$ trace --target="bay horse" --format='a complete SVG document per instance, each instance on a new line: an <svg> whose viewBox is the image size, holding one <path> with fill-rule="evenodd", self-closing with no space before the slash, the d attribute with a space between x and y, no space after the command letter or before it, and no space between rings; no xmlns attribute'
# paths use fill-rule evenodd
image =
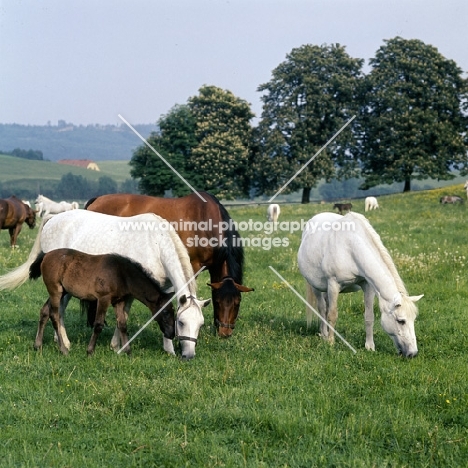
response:
<svg viewBox="0 0 468 468"><path fill-rule="evenodd" d="M388 251L384 246L379 236L362 214L349 213L345 216L327 212L316 215L309 220L303 233L301 244L298 253L298 267L307 282L307 299L309 304L317 306L323 320L320 327L322 337L332 343L334 342L334 329L338 317L337 302L339 293L354 292L362 289L364 293L366 339L365 346L366 350L375 350L373 334L374 314L373 307L375 295L378 295L381 314L381 324L384 330L392 339L398 351L407 357L415 357L418 351L414 326L417 313L416 303L422 296L409 296ZM307 320L310 325L313 311L307 306Z"/></svg>
<svg viewBox="0 0 468 468"><path fill-rule="evenodd" d="M17 238L22 228L24 221L32 230L35 226L36 220L36 212L27 205L24 202L13 195L7 199L0 199L0 230L5 229L9 229L10 241L10 245L12 248L16 247Z"/></svg>
<svg viewBox="0 0 468 468"><path fill-rule="evenodd" d="M205 321L201 309L209 304L210 300L198 300L196 296L196 283L187 251L176 232L169 226L162 226L166 221L154 214L149 213L127 218L113 216L77 209L44 218L32 249L26 262L8 273L0 277L0 290L11 289L19 286L29 279L29 267L42 252L46 253L59 248L71 248L89 254L109 254L114 253L130 258L143 266L160 285L172 285L176 290L178 306L176 324L183 359L192 359L195 355L195 348L199 330ZM62 333L66 348L70 347L66 333ZM64 298L63 311L69 298L67 294ZM165 343L166 351L173 344ZM127 313L131 304L126 305Z"/></svg>
<svg viewBox="0 0 468 468"><path fill-rule="evenodd" d="M39 255L30 267L29 279L37 279L42 275L49 297L40 312L40 317L34 347L38 349L42 348L44 328L50 317L57 336L60 350L64 355L68 354L68 350L64 343L61 320L60 308L63 304L62 297L67 294L77 298L84 304L97 301L97 310L92 336L87 349L88 356L93 354L98 337L104 326L105 315L110 305L114 307L121 343L128 355L131 351L128 344L127 325L127 315L123 307L129 300L136 299L148 307L158 323L164 337L171 342L175 335L175 322L172 308L166 307L159 312L160 308L170 301L171 296L163 292L159 283L138 263L128 258L116 254L98 255L91 255L71 249L58 249ZM173 355L173 349L167 350Z"/></svg>
<svg viewBox="0 0 468 468"><path fill-rule="evenodd" d="M239 311L242 292L249 292L254 290L242 285L243 279L244 251L236 227L224 206L212 195L205 192L199 192L206 202L195 193L179 198L162 198L144 195L126 194L111 194L99 196L88 201L85 206L86 210L120 216L131 216L142 213L154 213L169 221L173 225L187 249L194 271L199 271L201 267L206 267L209 271L214 313L214 324L219 336L228 338L232 334Z"/></svg>
<svg viewBox="0 0 468 468"><path fill-rule="evenodd" d="M343 214L346 211L350 212L352 208L352 204L350 203L335 203L333 207L333 209L338 209L339 214Z"/></svg>

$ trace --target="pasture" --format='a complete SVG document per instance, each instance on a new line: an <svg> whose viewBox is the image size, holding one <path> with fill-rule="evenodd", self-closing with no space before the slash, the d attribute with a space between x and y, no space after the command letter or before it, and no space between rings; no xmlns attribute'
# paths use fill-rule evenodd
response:
<svg viewBox="0 0 468 468"><path fill-rule="evenodd" d="M256 290L244 295L234 334L228 341L213 335L212 306L204 309L205 325L200 332L196 358L186 362L162 352L162 335L154 322L132 342L132 356L118 355L108 349L116 321L110 312L92 358L85 354L91 331L86 325L77 301L70 303L65 323L72 345L69 356L62 356L53 340L52 324L47 324L42 351L33 351L40 309L47 296L42 280L27 283L15 291L0 291L0 454L3 466L100 466L300 467L323 466L356 467L463 467L468 457L468 385L467 380L468 342L467 205L439 205L440 196L464 191L458 185L451 191L447 189L379 197L380 209L366 214L388 249L410 294L425 294L419 303L419 316L416 325L419 353L415 359L400 358L389 336L382 329L376 303L375 352L366 352L362 292L339 296L337 330L357 351L356 355L338 339L333 348L317 336L318 326L307 329L303 304L268 266L272 265L303 296L306 290L295 259L302 233L240 231L243 238L287 238L290 245L270 248L246 247L245 284ZM7 232L0 233L0 275L25 261L38 229L21 231L18 250L10 250ZM320 211L333 211L331 205L281 205L280 222L308 219ZM266 221L266 206L227 208L235 221ZM133 335L147 320L150 312L136 301L129 316L129 335ZM199 298L210 298L207 272L199 278ZM353 210L364 214L364 200L353 200Z"/></svg>

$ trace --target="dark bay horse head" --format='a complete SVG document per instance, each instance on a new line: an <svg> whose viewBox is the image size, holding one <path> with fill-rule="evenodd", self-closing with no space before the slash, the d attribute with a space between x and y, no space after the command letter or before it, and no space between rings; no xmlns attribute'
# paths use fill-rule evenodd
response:
<svg viewBox="0 0 468 468"><path fill-rule="evenodd" d="M26 217L25 221L31 230L32 229L35 227L36 223L36 212L29 206L25 204L24 204L26 211Z"/></svg>
<svg viewBox="0 0 468 468"><path fill-rule="evenodd" d="M250 292L255 290L242 285L237 284L232 277L224 277L221 282L213 283L206 283L212 288L212 292L214 312L214 321L220 337L228 337L232 334L238 316L241 299L241 292Z"/></svg>

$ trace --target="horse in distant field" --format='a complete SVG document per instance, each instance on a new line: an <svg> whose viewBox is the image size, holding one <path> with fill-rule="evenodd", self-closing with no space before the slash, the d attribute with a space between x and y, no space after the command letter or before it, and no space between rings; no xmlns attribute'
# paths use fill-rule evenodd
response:
<svg viewBox="0 0 468 468"><path fill-rule="evenodd" d="M468 180L467 180L464 185L464 188L466 192L467 197L468 199Z"/></svg>
<svg viewBox="0 0 468 468"><path fill-rule="evenodd" d="M457 204L457 203L461 204L464 202L462 198L458 196L444 196L440 198L440 203L443 204Z"/></svg>
<svg viewBox="0 0 468 468"><path fill-rule="evenodd" d="M10 247L16 247L17 238L22 228L24 221L32 230L35 226L36 218L36 212L29 206L15 196L12 196L7 199L0 199L0 230L5 229L9 229L10 241Z"/></svg>
<svg viewBox="0 0 468 468"><path fill-rule="evenodd" d="M350 203L335 203L333 207L333 209L338 209L339 213L342 214L346 211L351 211L353 205Z"/></svg>
<svg viewBox="0 0 468 468"><path fill-rule="evenodd" d="M317 305L322 321L320 328L322 337L334 344L334 329L338 316L337 303L339 293L354 292L362 289L364 293L366 339L365 346L366 350L375 350L373 334L374 314L373 307L375 295L377 294L381 313L381 323L383 328L392 339L399 352L407 357L415 357L418 351L414 326L418 308L415 304L422 296L413 297L409 296L388 251L384 246L379 236L364 216L360 214L352 213L342 216L335 213L321 213L309 220L303 233L301 244L298 253L298 267L307 282L307 300L310 305ZM312 308L306 307L308 326L312 318Z"/></svg>
<svg viewBox="0 0 468 468"><path fill-rule="evenodd" d="M62 201L58 202L67 208L67 210L78 209L79 209L79 203L75 201L71 202L71 203L64 201Z"/></svg>
<svg viewBox="0 0 468 468"><path fill-rule="evenodd" d="M270 204L267 209L267 218L269 222L273 222L277 224L280 213L280 206L277 204Z"/></svg>
<svg viewBox="0 0 468 468"><path fill-rule="evenodd" d="M196 295L196 283L188 254L177 233L160 217L150 213L128 218L116 217L84 210L73 210L44 218L27 261L15 269L0 277L0 290L12 289L21 285L29 278L29 269L31 265L41 253L61 248L70 248L89 254L118 254L129 258L139 263L154 279L165 292L170 285L176 290L178 306L176 317L176 337L180 342L183 359L192 359L195 355L195 348L199 331L204 322L201 308L209 304L210 300L197 300ZM173 341L164 338L164 350L173 353ZM62 337L65 347L69 349L70 345L64 329L62 316ZM65 294L62 309L63 312L70 297ZM125 304L125 312L130 311L131 300ZM118 343L113 339L111 345L114 349L118 348Z"/></svg>
<svg viewBox="0 0 468 468"><path fill-rule="evenodd" d="M142 213L154 213L171 222L187 249L194 271L199 271L202 266L206 267L210 274L213 304L214 314L214 324L220 337L228 337L232 334L239 311L242 292L254 291L252 289L242 285L244 256L241 240L235 224L222 204L213 196L204 191L179 198L161 198L143 195L125 194L113 194L105 195L89 200L85 206L86 210L120 216L131 216Z"/></svg>
<svg viewBox="0 0 468 468"><path fill-rule="evenodd" d="M366 197L365 202L365 212L379 208L379 205L377 199L374 197Z"/></svg>
<svg viewBox="0 0 468 468"><path fill-rule="evenodd" d="M141 265L134 261L116 254L98 255L90 255L71 249L58 249L39 255L30 267L29 279L37 279L41 275L50 296L42 308L34 348L38 349L42 348L44 328L50 316L57 336L60 350L64 354L68 354L68 350L65 346L60 319L60 308L62 304L62 297L67 293L85 303L97 301L97 312L92 335L87 351L89 355L93 354L98 337L104 326L105 315L110 305L114 307L116 319L122 345L126 353L130 354L127 331L127 315L124 310L125 303L132 299L137 299L149 308L166 339L171 340L175 337L175 322L172 308L165 308L160 312L160 308L170 301L171 296L162 292L161 287Z"/></svg>
<svg viewBox="0 0 468 468"><path fill-rule="evenodd" d="M38 216L46 216L50 214L56 214L75 209L79 208L79 204L77 207L77 202L73 202L73 204L64 201L56 202L42 195L38 195L35 201L35 204L38 211Z"/></svg>

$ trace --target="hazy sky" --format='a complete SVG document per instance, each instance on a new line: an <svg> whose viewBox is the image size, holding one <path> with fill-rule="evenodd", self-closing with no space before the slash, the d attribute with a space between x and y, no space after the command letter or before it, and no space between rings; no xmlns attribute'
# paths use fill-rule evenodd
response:
<svg viewBox="0 0 468 468"><path fill-rule="evenodd" d="M0 123L56 124L59 119L76 124L119 124L118 113L131 123L154 123L175 104L183 104L205 84L218 86L249 102L258 117L261 112L261 102L257 87L270 80L272 70L281 63L292 49L307 44L319 45L337 43L345 46L349 55L369 60L385 40L398 36L408 39L419 39L438 48L441 54L457 63L464 71L468 71L468 0L151 0L0 0Z"/></svg>

